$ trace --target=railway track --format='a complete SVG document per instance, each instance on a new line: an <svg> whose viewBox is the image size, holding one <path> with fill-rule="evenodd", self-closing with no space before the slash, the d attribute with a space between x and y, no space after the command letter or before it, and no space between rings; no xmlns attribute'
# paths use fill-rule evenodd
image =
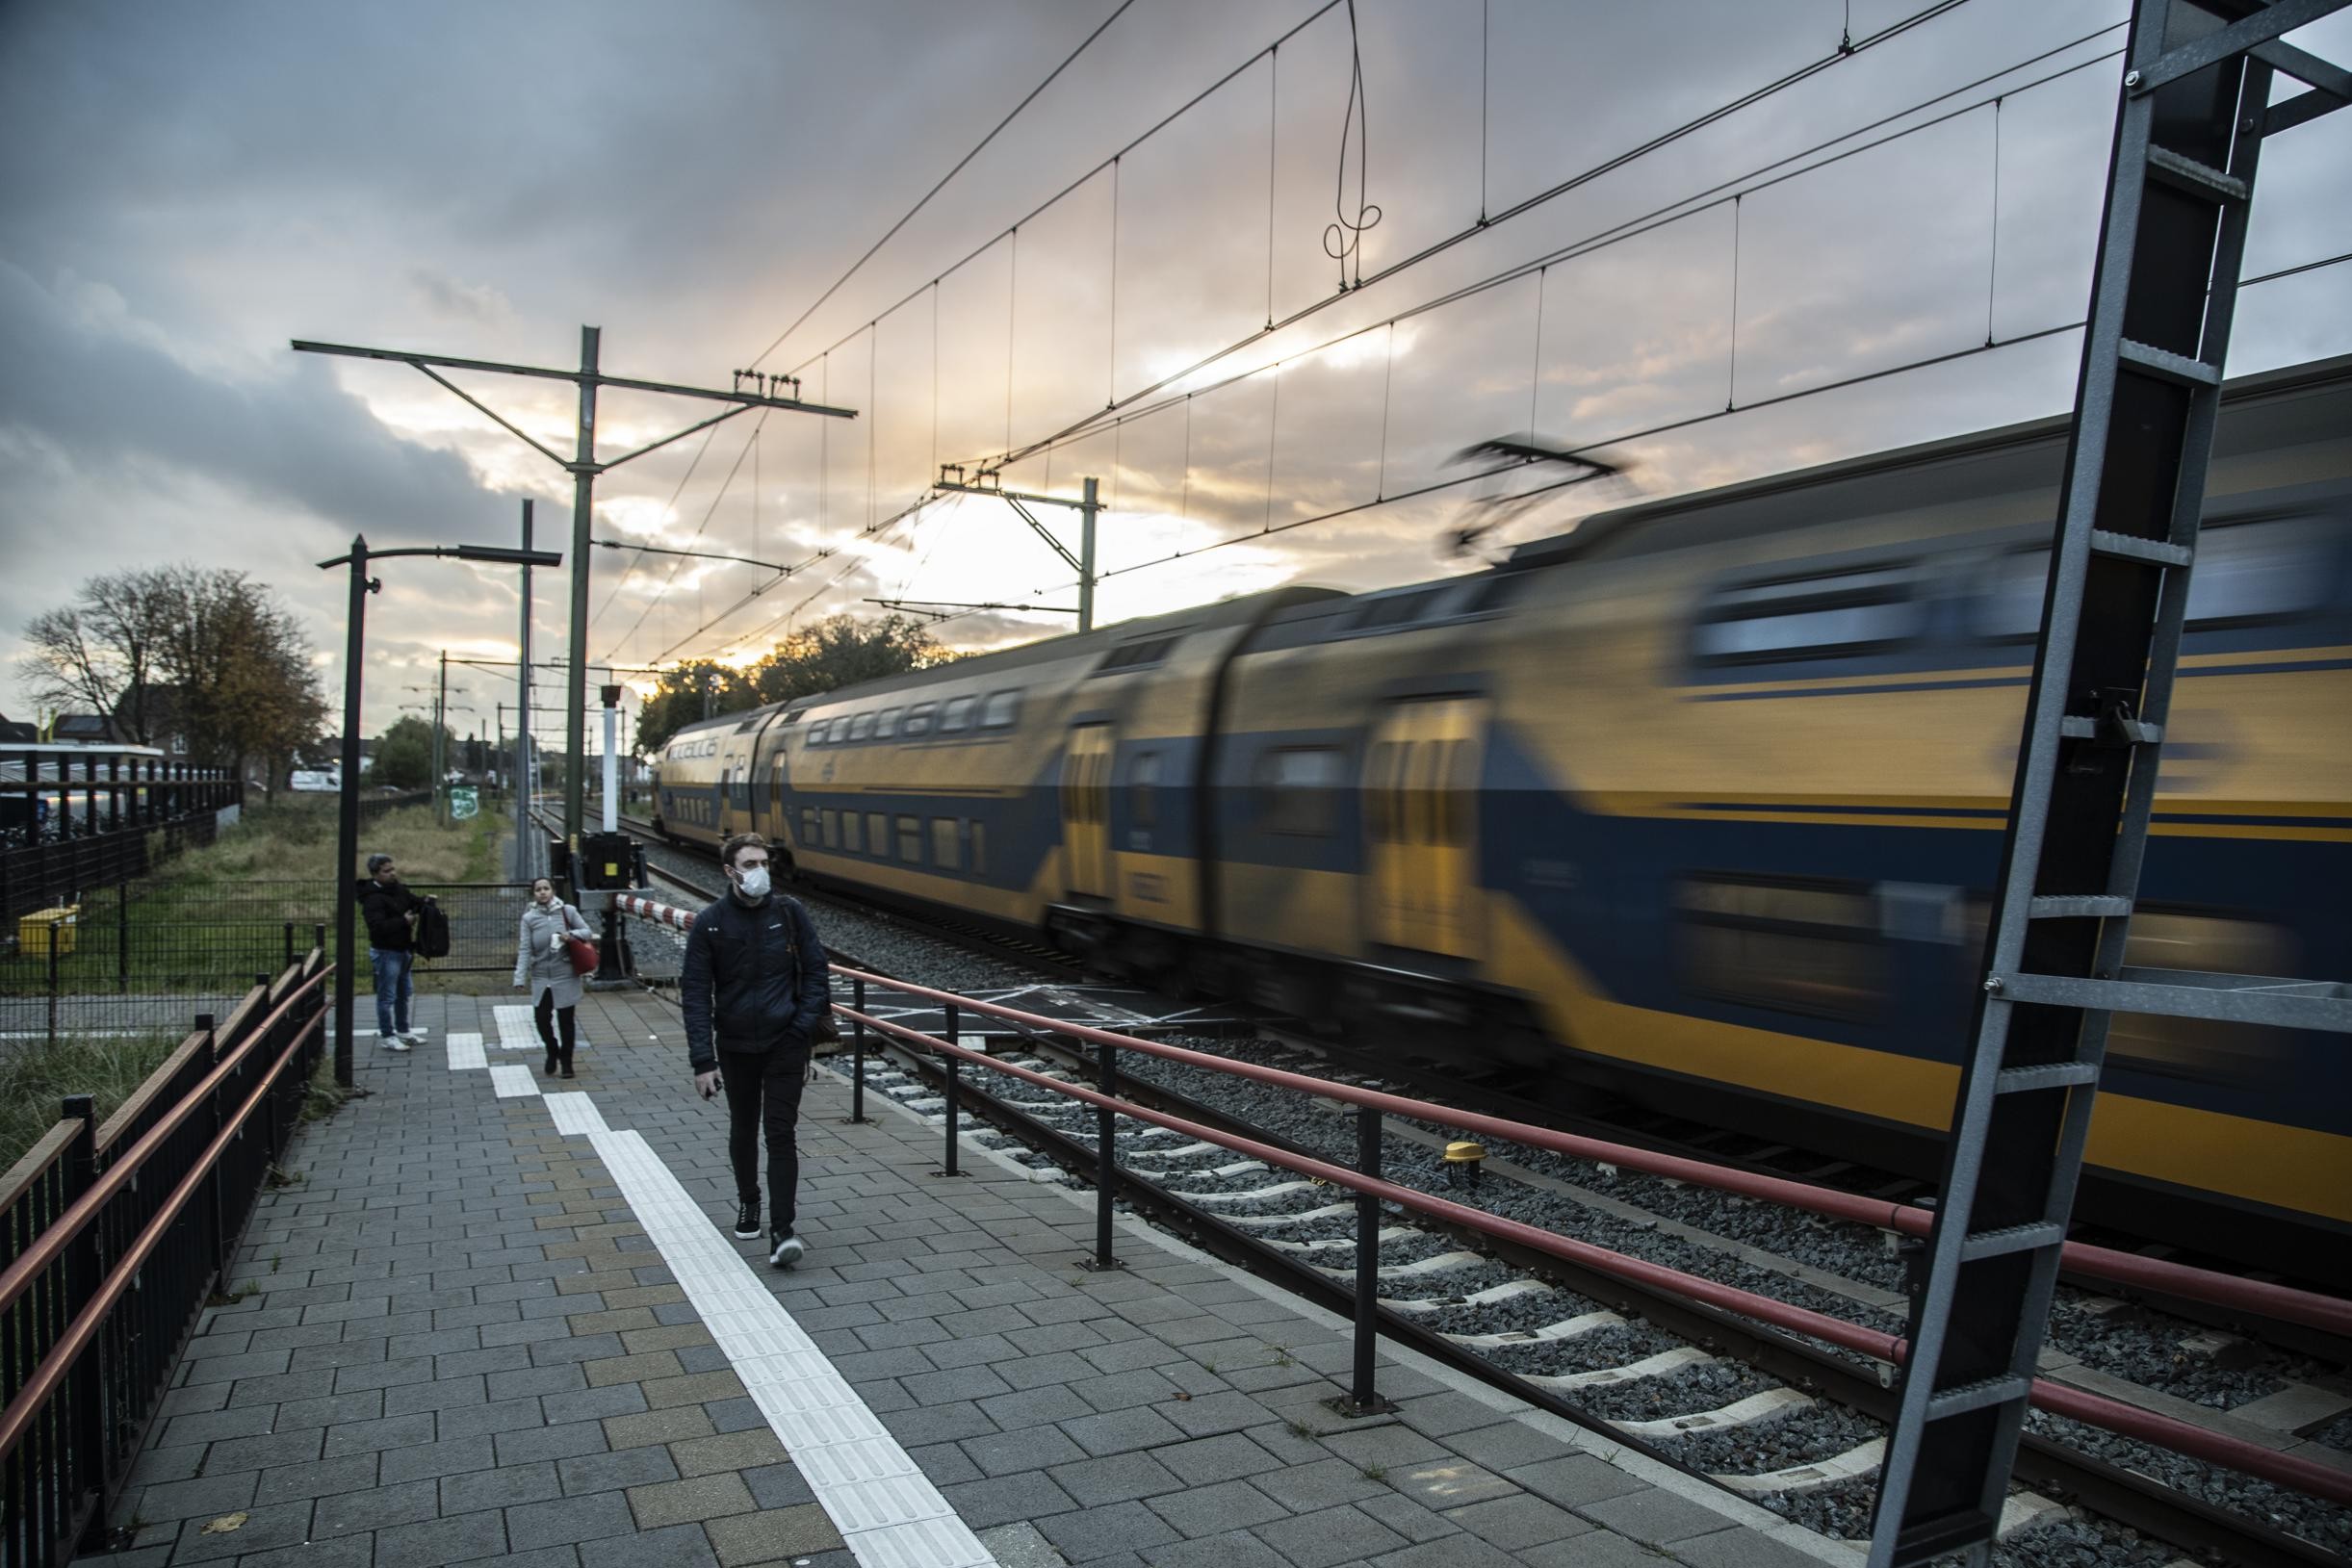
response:
<svg viewBox="0 0 2352 1568"><path fill-rule="evenodd" d="M1841 1350L1417 1218L1383 1228L1379 1255L1383 1333L1838 1538L1866 1536L1876 1453L1893 1398L1876 1370ZM2185 1555L2254 1564L2332 1563L2352 1546L2345 1511L2092 1430L2037 1417L2004 1529L2003 1559L2023 1564L2170 1564ZM1488 1210L1898 1333L1903 1326L1900 1266L1881 1235L1527 1149L1496 1149L1476 1200ZM1303 1295L1345 1313L1356 1267L1353 1201L1222 1149L1123 1116L1115 1121L1122 1205ZM2341 1372L2287 1362L2262 1342L2216 1336L2199 1323L2135 1322L2115 1297L2082 1297L2053 1322L2056 1375L2223 1431L2247 1426L2211 1403L2276 1398L2281 1366L2323 1379ZM1135 1103L1312 1157L1354 1164L1355 1120L1334 1105L1276 1104L1254 1086L1125 1054L1120 1091ZM1025 961L1005 945L819 898L820 919L858 929L842 964L957 990L976 961L997 992ZM1095 1112L1024 1087L993 1094L966 1070L959 1092L967 1109L994 1127L1007 1156L1075 1182L1093 1173ZM1324 1042L1281 1038L1173 1037L1170 1041L1457 1103L1476 1086L1400 1083L1395 1066L1344 1059ZM1054 1077L1089 1082L1092 1055L967 1016L965 1038ZM944 1111L937 1059L892 1045L870 1087L935 1119ZM1443 1193L1435 1129L1389 1120L1390 1180ZM1747 1148L1734 1164L1868 1186L1883 1178L1787 1150ZM2187 1398L2132 1379L2147 1365L2167 1371ZM685 870L661 873L689 897L716 894ZM2338 1417L2325 1435L2352 1442L2352 1417ZM919 1029L926 1011L909 1005L892 1016ZM2324 1380L2287 1382L2325 1395ZM1693 1150L1723 1163L1721 1147Z"/></svg>

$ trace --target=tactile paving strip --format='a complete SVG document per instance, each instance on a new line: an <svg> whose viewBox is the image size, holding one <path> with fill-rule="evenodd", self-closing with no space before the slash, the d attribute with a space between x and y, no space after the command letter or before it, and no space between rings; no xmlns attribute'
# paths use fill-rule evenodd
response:
<svg viewBox="0 0 2352 1568"><path fill-rule="evenodd" d="M483 1068L487 1067L482 1036L478 1033L452 1033L447 1038L448 1067L452 1070Z"/></svg>
<svg viewBox="0 0 2352 1568"><path fill-rule="evenodd" d="M489 1067L488 1070L498 1098L519 1097L536 1094L539 1091L529 1067L508 1064Z"/></svg>
<svg viewBox="0 0 2352 1568"><path fill-rule="evenodd" d="M586 1137L713 1339L863 1568L999 1568L996 1560L728 1241L724 1239L639 1133L609 1130L589 1093L565 1092L543 1095L557 1131ZM509 1064L487 1068L500 1098L540 1094L529 1067ZM497 1009L503 1030L508 1012L521 1013L529 1028L528 1009Z"/></svg>
<svg viewBox="0 0 2352 1568"><path fill-rule="evenodd" d="M532 1018L532 1008L521 1005L500 1005L492 1007L493 1016L499 1037L499 1049L523 1050L542 1048Z"/></svg>
<svg viewBox="0 0 2352 1568"><path fill-rule="evenodd" d="M633 1131L588 1133L605 1166L705 1324L855 1555L866 1568L996 1568L996 1561L777 1299L762 1286L743 1258L719 1233L655 1151Z"/></svg>

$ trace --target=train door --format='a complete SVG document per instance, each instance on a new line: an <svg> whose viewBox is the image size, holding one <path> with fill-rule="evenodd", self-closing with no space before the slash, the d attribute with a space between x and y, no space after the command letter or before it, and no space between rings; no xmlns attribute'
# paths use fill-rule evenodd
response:
<svg viewBox="0 0 2352 1568"><path fill-rule="evenodd" d="M1475 957L1480 932L1476 842L1478 783L1483 748L1485 703L1476 699L1439 699L1400 703L1378 725L1366 760L1363 784L1371 938L1381 944L1464 958Z"/></svg>
<svg viewBox="0 0 2352 1568"><path fill-rule="evenodd" d="M1113 729L1104 723L1077 726L1070 732L1064 755L1059 793L1067 892L1077 897L1107 898L1112 894L1108 824L1109 781L1114 750Z"/></svg>
<svg viewBox="0 0 2352 1568"><path fill-rule="evenodd" d="M721 767L713 791L713 815L714 831L722 840L739 831L735 822L736 815L733 805L735 795L734 779L736 769L730 764Z"/></svg>

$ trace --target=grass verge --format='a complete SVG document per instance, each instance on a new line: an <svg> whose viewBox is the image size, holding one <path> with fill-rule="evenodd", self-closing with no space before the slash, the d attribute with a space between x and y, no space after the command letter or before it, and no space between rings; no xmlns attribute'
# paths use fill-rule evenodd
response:
<svg viewBox="0 0 2352 1568"><path fill-rule="evenodd" d="M62 1118L62 1100L69 1094L92 1094L100 1123L125 1101L184 1038L185 1034L90 1038L62 1036L53 1043L38 1041L13 1042L0 1057L0 1171L11 1167Z"/></svg>

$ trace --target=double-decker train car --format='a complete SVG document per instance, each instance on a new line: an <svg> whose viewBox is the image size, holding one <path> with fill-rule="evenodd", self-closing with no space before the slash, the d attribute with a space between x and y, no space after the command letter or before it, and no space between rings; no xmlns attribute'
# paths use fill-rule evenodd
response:
<svg viewBox="0 0 2352 1568"><path fill-rule="evenodd" d="M979 657L681 732L660 768L662 827L710 843L737 827L764 831L803 877L1039 932L1118 968L1258 997L1437 1056L1502 1057L1661 1105L1926 1170L1952 1103L2029 681L2067 435L2055 419L1602 514L1484 573L1366 595L1287 589ZM2235 382L2221 421L2131 963L2343 979L2352 957L2352 358ZM2166 1194L2249 1221L2352 1230L2352 1064L2338 1038L2194 1021L2118 1018L2092 1135L2086 1212Z"/></svg>

